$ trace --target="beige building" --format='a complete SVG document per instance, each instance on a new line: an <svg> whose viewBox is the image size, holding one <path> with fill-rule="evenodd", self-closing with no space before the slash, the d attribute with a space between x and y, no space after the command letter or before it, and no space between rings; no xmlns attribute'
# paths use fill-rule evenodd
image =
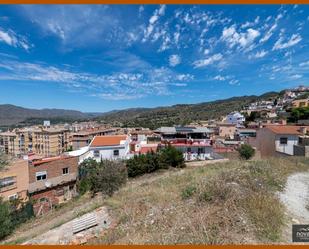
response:
<svg viewBox="0 0 309 249"><path fill-rule="evenodd" d="M20 157L27 154L32 152L38 155L45 156L45 157L52 156L56 156L62 153L68 149L70 137L70 130L63 128L51 128L38 127L34 128L15 129L14 132L8 132L0 133L0 145L5 153L13 156Z"/></svg>
<svg viewBox="0 0 309 249"><path fill-rule="evenodd" d="M217 126L216 131L217 129L217 135L222 138L234 138L236 131L236 124L220 123L218 123Z"/></svg>
<svg viewBox="0 0 309 249"><path fill-rule="evenodd" d="M16 154L18 150L18 143L17 134L14 132L4 132L0 133L0 149L6 153L7 154L12 155L16 155Z"/></svg>
<svg viewBox="0 0 309 249"><path fill-rule="evenodd" d="M4 168L5 169L0 170L0 196L4 198L4 200L11 200L19 198L25 201L27 200L27 193L29 181L28 165L28 161L26 160L18 160L12 162Z"/></svg>
<svg viewBox="0 0 309 249"><path fill-rule="evenodd" d="M309 105L309 99L300 99L298 100L293 100L292 102L292 106L295 108L304 107L308 107Z"/></svg>

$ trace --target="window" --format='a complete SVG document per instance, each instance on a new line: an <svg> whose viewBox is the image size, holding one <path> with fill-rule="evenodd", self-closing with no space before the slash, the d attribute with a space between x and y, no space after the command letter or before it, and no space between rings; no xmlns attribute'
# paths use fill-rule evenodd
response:
<svg viewBox="0 0 309 249"><path fill-rule="evenodd" d="M187 148L187 153L191 153L191 148L189 148L191 147Z"/></svg>
<svg viewBox="0 0 309 249"><path fill-rule="evenodd" d="M0 189L6 188L7 190L13 188L14 188L14 187L16 183L16 177L12 176L13 177L7 177L0 179Z"/></svg>
<svg viewBox="0 0 309 249"><path fill-rule="evenodd" d="M205 152L205 148L198 148L198 154L204 154Z"/></svg>
<svg viewBox="0 0 309 249"><path fill-rule="evenodd" d="M69 168L67 167L62 169L62 174L65 175L69 174Z"/></svg>
<svg viewBox="0 0 309 249"><path fill-rule="evenodd" d="M13 194L13 195L8 196L8 200L11 201L18 199L18 195L17 194Z"/></svg>
<svg viewBox="0 0 309 249"><path fill-rule="evenodd" d="M48 199L45 197L43 197L39 199L39 202L42 203L48 202Z"/></svg>
<svg viewBox="0 0 309 249"><path fill-rule="evenodd" d="M36 172L36 179L37 181L41 181L47 179L47 172L45 171L41 171L43 172Z"/></svg>
<svg viewBox="0 0 309 249"><path fill-rule="evenodd" d="M280 144L287 144L288 139L285 137L281 137L280 140Z"/></svg>
<svg viewBox="0 0 309 249"><path fill-rule="evenodd" d="M113 153L114 156L119 156L119 150L114 150Z"/></svg>
<svg viewBox="0 0 309 249"><path fill-rule="evenodd" d="M98 150L96 150L93 152L94 156L95 157L100 157L100 151Z"/></svg>

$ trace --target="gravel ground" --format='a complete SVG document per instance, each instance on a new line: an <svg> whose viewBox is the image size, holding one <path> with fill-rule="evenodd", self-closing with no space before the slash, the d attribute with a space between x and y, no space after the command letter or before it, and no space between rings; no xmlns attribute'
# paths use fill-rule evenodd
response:
<svg viewBox="0 0 309 249"><path fill-rule="evenodd" d="M292 242L292 224L309 224L309 208L308 210L309 204L309 172L304 172L302 173L297 173L292 175L288 177L286 185L284 191L279 194L280 199L286 208L287 212L286 214L289 218L287 222L286 228L283 232L283 236L286 238L286 242Z"/></svg>

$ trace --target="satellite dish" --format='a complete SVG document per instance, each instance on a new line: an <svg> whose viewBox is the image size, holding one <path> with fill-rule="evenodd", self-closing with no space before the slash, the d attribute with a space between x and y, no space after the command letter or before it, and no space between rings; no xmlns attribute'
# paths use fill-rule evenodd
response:
<svg viewBox="0 0 309 249"><path fill-rule="evenodd" d="M47 182L46 180L45 185L47 188L51 187L51 184L48 180Z"/></svg>

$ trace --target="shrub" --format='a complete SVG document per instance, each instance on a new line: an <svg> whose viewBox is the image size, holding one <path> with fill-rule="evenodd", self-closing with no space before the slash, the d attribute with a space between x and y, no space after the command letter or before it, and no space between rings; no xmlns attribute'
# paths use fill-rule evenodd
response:
<svg viewBox="0 0 309 249"><path fill-rule="evenodd" d="M188 185L190 186L188 186L183 189L181 194L182 198L183 199L187 199L193 196L197 189L196 186Z"/></svg>
<svg viewBox="0 0 309 249"><path fill-rule="evenodd" d="M184 160L182 153L170 145L160 150L156 153L152 152L149 152L145 155L136 155L132 158L126 161L127 168L129 177L134 177L148 173L151 173L157 170L162 169L167 169L171 166L172 167L182 168L185 167Z"/></svg>
<svg viewBox="0 0 309 249"><path fill-rule="evenodd" d="M93 194L99 192L109 196L112 196L114 192L118 190L121 186L125 184L127 180L127 171L125 166L122 162L118 161L111 161L105 160L98 164L97 170L95 174L91 174L89 179L90 181L90 189Z"/></svg>
<svg viewBox="0 0 309 249"><path fill-rule="evenodd" d="M1 198L0 199L0 235L0 239L2 239L4 238L12 232L14 227L13 226L12 221L11 223L10 208L8 202L3 202Z"/></svg>
<svg viewBox="0 0 309 249"><path fill-rule="evenodd" d="M167 146L160 150L161 158L161 160L168 165L174 167L178 168L182 168L185 167L184 159L183 156L182 152L181 152L174 147L170 145Z"/></svg>
<svg viewBox="0 0 309 249"><path fill-rule="evenodd" d="M103 194L110 196L116 191L124 184L126 183L128 173L126 168L122 161L110 161L106 160L99 162L99 163L92 159L88 159L81 164L79 168L79 175L78 188L80 193L83 194L88 191L91 191L93 195L96 193L100 192Z"/></svg>
<svg viewBox="0 0 309 249"><path fill-rule="evenodd" d="M25 222L29 219L33 217L34 217L33 204L30 202L23 203L20 199L15 199L17 200L10 201L10 205L11 213L10 212L11 220L12 224L14 228Z"/></svg>
<svg viewBox="0 0 309 249"><path fill-rule="evenodd" d="M248 144L242 144L238 149L239 155L241 159L243 159L247 160L253 157L255 153L255 150Z"/></svg>

